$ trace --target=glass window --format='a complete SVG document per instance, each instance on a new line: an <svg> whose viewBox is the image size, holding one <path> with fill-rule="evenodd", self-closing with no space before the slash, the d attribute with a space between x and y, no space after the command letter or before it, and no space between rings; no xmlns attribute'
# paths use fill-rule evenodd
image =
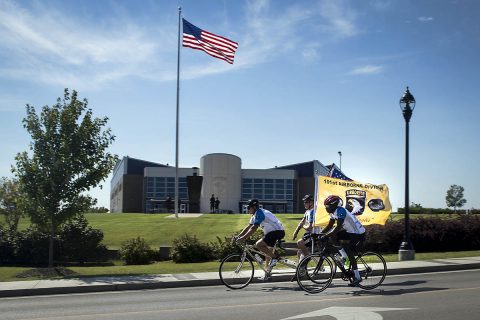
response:
<svg viewBox="0 0 480 320"><path fill-rule="evenodd" d="M167 188L167 193L171 195L172 197L175 193L175 188Z"/></svg>
<svg viewBox="0 0 480 320"><path fill-rule="evenodd" d="M275 197L276 200L281 200L285 199L284 195L282 195L276 194Z"/></svg>
<svg viewBox="0 0 480 320"><path fill-rule="evenodd" d="M264 198L263 197L263 194L261 193L254 193L254 194L253 198L260 199Z"/></svg>
<svg viewBox="0 0 480 320"><path fill-rule="evenodd" d="M293 184L293 180L289 179L287 181L286 179L286 184L287 186L291 186Z"/></svg>
<svg viewBox="0 0 480 320"><path fill-rule="evenodd" d="M265 179L265 183L273 183L274 181L274 179Z"/></svg>
<svg viewBox="0 0 480 320"><path fill-rule="evenodd" d="M175 178L173 177L167 177L167 182L175 182Z"/></svg>
<svg viewBox="0 0 480 320"><path fill-rule="evenodd" d="M265 188L273 188L274 184L272 183L265 183L264 187L265 185Z"/></svg>
<svg viewBox="0 0 480 320"><path fill-rule="evenodd" d="M251 183L252 181L252 179L243 179L243 183Z"/></svg>
<svg viewBox="0 0 480 320"><path fill-rule="evenodd" d="M274 192L273 188L271 189L267 189L266 187L265 192L267 194L273 194Z"/></svg>
<svg viewBox="0 0 480 320"><path fill-rule="evenodd" d="M263 179L253 179L254 181L254 183L263 183Z"/></svg>
<svg viewBox="0 0 480 320"><path fill-rule="evenodd" d="M251 193L243 193L242 195L242 199L251 199L253 198Z"/></svg>

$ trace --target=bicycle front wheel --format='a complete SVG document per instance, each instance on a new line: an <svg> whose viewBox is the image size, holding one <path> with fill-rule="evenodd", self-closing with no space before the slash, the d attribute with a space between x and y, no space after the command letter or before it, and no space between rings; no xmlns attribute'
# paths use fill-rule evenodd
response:
<svg viewBox="0 0 480 320"><path fill-rule="evenodd" d="M331 261L319 254L313 254L304 258L297 267L296 272L296 278L300 288L309 293L318 293L324 291L332 282L334 274L334 267Z"/></svg>
<svg viewBox="0 0 480 320"><path fill-rule="evenodd" d="M358 268L362 281L358 285L361 289L369 290L373 289L379 286L384 280L386 276L387 272L387 268L386 263L383 257L379 254L372 252L366 252L358 257L356 260L357 262Z"/></svg>
<svg viewBox="0 0 480 320"><path fill-rule="evenodd" d="M220 264L219 271L219 276L222 283L226 286L231 289L241 289L247 286L252 280L254 276L254 268L253 263L249 257L243 254L230 254L223 259Z"/></svg>

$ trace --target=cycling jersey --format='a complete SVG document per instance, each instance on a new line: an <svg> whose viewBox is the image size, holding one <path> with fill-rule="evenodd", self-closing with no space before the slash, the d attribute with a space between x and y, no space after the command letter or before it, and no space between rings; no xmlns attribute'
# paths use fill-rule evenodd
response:
<svg viewBox="0 0 480 320"><path fill-rule="evenodd" d="M315 220L315 213L314 208L313 208L305 211L304 216L305 220L304 227L307 228L311 222L313 224ZM311 233L317 234L320 233L320 227L316 226L312 229Z"/></svg>
<svg viewBox="0 0 480 320"><path fill-rule="evenodd" d="M342 207L338 207L334 212L330 214L331 219L335 219L336 220L340 219L344 219L343 227L344 231L345 229L348 233L361 234L365 233L365 229L356 216L349 212L344 208Z"/></svg>
<svg viewBox="0 0 480 320"><path fill-rule="evenodd" d="M278 230L284 230L282 223L276 218L274 214L269 211L265 209L259 208L252 216L250 220L249 224L254 225L252 224L258 225L262 228L265 235L270 232Z"/></svg>

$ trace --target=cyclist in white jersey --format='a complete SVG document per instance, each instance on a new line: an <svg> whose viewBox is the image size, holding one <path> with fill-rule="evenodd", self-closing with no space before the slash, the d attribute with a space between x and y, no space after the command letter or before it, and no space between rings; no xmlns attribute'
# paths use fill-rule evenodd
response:
<svg viewBox="0 0 480 320"><path fill-rule="evenodd" d="M269 266L269 271L275 265L279 257L277 253L275 256L272 247L275 245L276 241L284 238L285 234L284 228L281 222L276 217L274 214L267 210L259 207L259 202L256 198L248 201L248 211L252 216L248 224L234 239L238 242L242 242L250 238L260 226L263 230L264 236L256 242L256 248L265 254L266 260L266 265ZM270 274L266 274L263 280L268 280Z"/></svg>
<svg viewBox="0 0 480 320"><path fill-rule="evenodd" d="M344 208L340 206L341 198L335 195L330 195L325 199L324 203L326 210L330 215L330 220L328 224L324 229L322 238L336 236L337 240L345 240L350 242L345 248L353 270L355 279L352 285L356 285L362 281L358 269L355 257L355 254L357 245L365 240L365 229L356 216L351 213ZM336 223L335 229L332 226Z"/></svg>
<svg viewBox="0 0 480 320"><path fill-rule="evenodd" d="M320 234L320 227L314 226L315 218L314 203L314 199L312 195L308 194L302 198L306 210L302 219L297 226L292 236L292 240L295 240L299 231L304 228L305 232L302 238L297 241L297 245L299 249L297 255L299 262L305 255L306 257L309 253L307 246L311 245L312 239L311 234Z"/></svg>

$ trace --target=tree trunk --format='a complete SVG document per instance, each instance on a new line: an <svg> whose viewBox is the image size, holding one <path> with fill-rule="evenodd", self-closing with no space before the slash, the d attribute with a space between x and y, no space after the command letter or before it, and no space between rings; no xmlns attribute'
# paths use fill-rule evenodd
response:
<svg viewBox="0 0 480 320"><path fill-rule="evenodd" d="M48 266L49 268L53 268L54 247L54 238L55 232L53 222L52 223L50 232L49 243L49 249Z"/></svg>

